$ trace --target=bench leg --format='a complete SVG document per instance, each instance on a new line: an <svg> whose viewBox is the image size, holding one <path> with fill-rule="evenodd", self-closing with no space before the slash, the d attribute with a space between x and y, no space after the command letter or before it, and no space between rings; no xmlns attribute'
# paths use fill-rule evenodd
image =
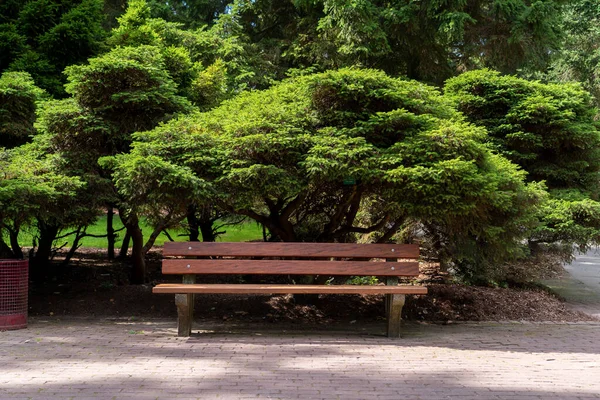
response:
<svg viewBox="0 0 600 400"><path fill-rule="evenodd" d="M387 336L392 338L396 338L400 337L401 315L402 309L405 303L405 295L397 294L387 294L386 297L387 330Z"/></svg>
<svg viewBox="0 0 600 400"><path fill-rule="evenodd" d="M191 333L192 323L193 319L194 303L194 294L175 294L175 302L177 307L178 317L178 336L183 337L189 337Z"/></svg>

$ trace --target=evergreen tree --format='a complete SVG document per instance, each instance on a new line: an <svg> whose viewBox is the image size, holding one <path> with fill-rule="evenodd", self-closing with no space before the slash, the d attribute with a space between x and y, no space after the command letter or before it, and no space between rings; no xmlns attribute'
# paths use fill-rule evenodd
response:
<svg viewBox="0 0 600 400"><path fill-rule="evenodd" d="M65 97L62 72L66 66L84 61L100 51L105 35L102 25L104 18L102 0L26 0L19 2L9 2L0 8L0 71L25 71L30 73L37 85L57 97Z"/></svg>
<svg viewBox="0 0 600 400"><path fill-rule="evenodd" d="M572 256L575 244L584 250L589 246L600 242L600 134L591 96L576 83L548 84L502 75L494 71L482 70L469 72L448 81L445 88L447 94L470 121L486 128L489 133L487 140L496 150L522 167L528 174L528 180L542 182L547 185L550 195L538 214L540 223L529 239L533 251L550 245L559 249L566 261Z"/></svg>

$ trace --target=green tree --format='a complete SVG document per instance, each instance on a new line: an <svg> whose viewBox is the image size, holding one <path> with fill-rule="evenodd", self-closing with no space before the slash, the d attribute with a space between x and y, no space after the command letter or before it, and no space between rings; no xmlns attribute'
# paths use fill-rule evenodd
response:
<svg viewBox="0 0 600 400"><path fill-rule="evenodd" d="M527 75L548 81L569 82L579 82L594 96L596 105L600 105L600 51L597 44L600 39L600 8L595 0L578 0L567 4L564 8L564 16L562 26L564 33L564 41L559 49L554 54L552 61L548 70L538 70L528 71Z"/></svg>
<svg viewBox="0 0 600 400"><path fill-rule="evenodd" d="M269 60L285 70L290 67L303 68L315 66L320 69L357 65L382 69L391 74L402 74L410 78L441 84L445 79L462 71L480 67L490 67L512 73L527 66L544 67L550 56L560 45L562 0L543 0L535 1L521 0L499 1L459 0L397 0L393 1L371 0L356 1L336 0L282 2L273 0L250 1L238 0L231 11L232 15L238 14L243 31Z"/></svg>
<svg viewBox="0 0 600 400"><path fill-rule="evenodd" d="M503 75L494 71L482 70L469 72L448 81L445 87L446 94L471 122L485 127L489 133L487 141L500 153L519 165L527 172L529 181L544 181L551 195L538 214L541 224L530 237L531 244L560 244L567 259L571 256L574 243L583 248L600 241L599 208L600 135L591 96L578 84L546 84Z"/></svg>
<svg viewBox="0 0 600 400"><path fill-rule="evenodd" d="M8 2L0 11L0 73L6 70L15 71L25 71L31 74L37 85L58 97L64 97L64 78L61 73L66 66L84 61L101 50L101 44L106 34L102 26L104 18L102 0L71 0L67 1L49 0L27 0L20 2Z"/></svg>
<svg viewBox="0 0 600 400"><path fill-rule="evenodd" d="M8 72L0 75L0 148L10 148L18 146L29 141L31 136L35 134L34 124L36 117L37 103L46 97L46 93L35 85L30 75L22 72Z"/></svg>
<svg viewBox="0 0 600 400"><path fill-rule="evenodd" d="M85 177L90 189L96 200L115 203L119 209L119 213L132 239L133 282L142 283L146 276L144 239L139 224L139 218L134 206L116 195L106 171L98 165L98 158L128 151L134 132L150 129L180 112L188 112L193 108L186 99L177 95L177 86L167 71L165 60L159 48L151 46L118 48L100 57L90 59L88 64L68 67L66 71L68 81L67 90L73 98L49 103L42 111L39 124L40 130L49 136L54 151L65 159L67 168L71 174ZM163 219L168 221L169 216L164 214Z"/></svg>
<svg viewBox="0 0 600 400"><path fill-rule="evenodd" d="M29 141L31 136L35 134L34 126L36 109L39 101L46 97L46 93L37 87L27 73L17 72L8 72L0 75L0 156L3 166L2 171L8 171L12 163L9 153L6 149L17 147ZM10 173L6 172L2 179L6 180L2 202L4 212L0 221L0 256L8 257L13 256L20 258L22 254L18 241L18 235L21 225L33 218L32 213L24 211L16 212L20 216L10 217L14 205L8 205L10 199L17 201L20 183L8 177ZM10 248L4 241L5 235L10 241ZM34 207L33 203L30 207Z"/></svg>
<svg viewBox="0 0 600 400"><path fill-rule="evenodd" d="M37 225L41 222L51 220L61 220L65 225L73 216L72 207L78 207L75 199L78 191L82 189L84 183L77 177L69 177L61 173L56 158L49 153L41 141L37 140L31 143L6 151L0 151L0 217L0 237L7 233L10 240L10 248L0 239L0 252L7 256L22 258L23 254L18 239L18 235L21 229ZM31 267L31 273L33 277L37 277L40 270L34 262Z"/></svg>
<svg viewBox="0 0 600 400"><path fill-rule="evenodd" d="M167 2L155 0L148 1L152 13L152 17L162 19L167 21L181 23L190 28L197 28L206 25L212 25L219 16L227 11L227 6L232 2L229 0L174 0Z"/></svg>
<svg viewBox="0 0 600 400"><path fill-rule="evenodd" d="M199 202L209 200L223 209L251 218L267 227L273 237L285 241L354 241L369 233L384 243L415 220L445 241L437 250L441 256L456 259L464 276L481 276L500 272L491 268L522 250L520 240L533 221L532 210L543 193L538 186L523 184L524 173L500 156L492 154L482 142L486 131L463 122L459 114L433 89L417 82L391 78L375 70L345 69L288 80L268 90L243 93L214 110L173 121L148 132L139 133L130 154L117 157L113 165L115 177L135 177L134 181L117 181L118 190L126 197L144 203L136 195L138 185L150 181L145 170L134 165L137 160L147 160L176 172L165 172L166 177L196 175L197 181L188 176L183 181L199 189ZM155 200L162 194L160 181L144 192L146 197L156 190ZM192 197L195 191L188 187L185 192ZM169 178L164 184L169 185L176 181ZM162 209L160 199L154 208Z"/></svg>
<svg viewBox="0 0 600 400"><path fill-rule="evenodd" d="M232 6L231 12L221 14L210 28L204 27L189 31L180 23L169 22L159 18L152 18L152 10L150 4L144 0L131 0L126 12L118 20L120 26L113 31L108 43L113 46L128 46L151 45L160 48L167 63L167 68L179 86L180 93L193 101L200 107L207 109L217 104L223 99L248 88L264 88L269 86L275 77L274 68L268 60L263 60L265 55L258 46L251 44L241 25L236 5Z"/></svg>

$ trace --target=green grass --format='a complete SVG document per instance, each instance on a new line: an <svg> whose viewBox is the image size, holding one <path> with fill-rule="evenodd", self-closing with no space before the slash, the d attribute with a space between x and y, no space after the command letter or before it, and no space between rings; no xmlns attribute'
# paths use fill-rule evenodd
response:
<svg viewBox="0 0 600 400"><path fill-rule="evenodd" d="M236 226L228 226L219 230L227 232L219 237L217 241L228 242L238 242L261 239L262 237L262 227L253 222L246 222ZM93 248L107 248L107 238L86 237L82 239L82 247ZM102 235L106 234L106 217L103 216L93 225L87 228L87 233L95 235ZM20 233L19 238L19 243L23 246L31 246L33 236L35 232L25 231ZM167 230L175 241L187 241L188 237L183 230L173 230ZM141 225L145 241L152 231L152 228L145 223L145 221L141 221ZM70 247L73 239L73 235L58 240L56 244L61 247L65 242L68 243L66 247ZM165 234L162 232L155 242L155 246L162 246L164 242L169 240ZM115 246L118 249L121 245L126 230L123 230L117 233L118 237ZM114 230L116 230L123 227L120 220L117 216L113 220Z"/></svg>

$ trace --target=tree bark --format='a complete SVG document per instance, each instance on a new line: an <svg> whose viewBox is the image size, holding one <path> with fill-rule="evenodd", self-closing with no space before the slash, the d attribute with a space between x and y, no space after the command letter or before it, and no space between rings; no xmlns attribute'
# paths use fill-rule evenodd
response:
<svg viewBox="0 0 600 400"><path fill-rule="evenodd" d="M84 228L80 227L78 227L75 233L75 237L73 241L72 245L60 266L64 267L67 266L75 253L79 248L81 239L85 236L86 233Z"/></svg>
<svg viewBox="0 0 600 400"><path fill-rule="evenodd" d="M130 212L125 218L121 209L119 213L127 230L127 233L131 236L132 248L131 260L132 266L131 283L136 284L141 284L145 283L147 274L146 267L144 249L143 233L139 225L139 220L137 214L134 212Z"/></svg>
<svg viewBox="0 0 600 400"><path fill-rule="evenodd" d="M0 238L0 258L15 258L15 256L10 247L2 240L1 235Z"/></svg>
<svg viewBox="0 0 600 400"><path fill-rule="evenodd" d="M142 251L144 255L144 256L150 251L159 235L166 229L167 225L167 223L162 223L157 227L155 228L144 245Z"/></svg>
<svg viewBox="0 0 600 400"><path fill-rule="evenodd" d="M189 205L187 211L187 219L189 230L189 241L199 241L199 235L200 233L198 220L196 216L196 207L193 205Z"/></svg>
<svg viewBox="0 0 600 400"><path fill-rule="evenodd" d="M115 243L116 237L113 224L114 211L111 205L107 210L107 229L106 227L107 235L107 240L108 244L107 248L108 252L108 259L115 259Z"/></svg>
<svg viewBox="0 0 600 400"><path fill-rule="evenodd" d="M202 235L202 241L205 242L214 242L216 241L216 237L215 232L213 228L214 221L210 219L205 219L207 220L200 220L198 224L200 231Z"/></svg>
<svg viewBox="0 0 600 400"><path fill-rule="evenodd" d="M120 249L118 258L122 259L127 257L131 236L127 230L126 230L121 247Z"/></svg>
<svg viewBox="0 0 600 400"><path fill-rule="evenodd" d="M37 251L33 257L30 267L30 273L33 280L40 280L44 278L48 269L50 259L52 252L52 245L58 233L59 227L56 225L48 223L38 220L38 227L40 236L39 239Z"/></svg>
<svg viewBox="0 0 600 400"><path fill-rule="evenodd" d="M9 237L11 248L13 255L14 258L19 259L23 259L24 257L21 247L18 241L18 237L19 231L17 230L11 230L13 229L9 230Z"/></svg>

